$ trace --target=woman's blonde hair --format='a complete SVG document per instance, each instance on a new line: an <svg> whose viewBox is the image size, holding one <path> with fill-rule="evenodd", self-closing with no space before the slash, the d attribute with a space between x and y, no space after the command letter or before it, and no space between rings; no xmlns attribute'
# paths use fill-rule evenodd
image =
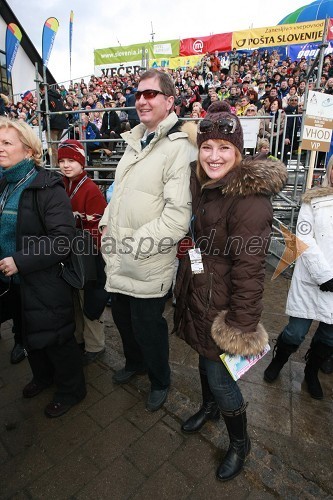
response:
<svg viewBox="0 0 333 500"><path fill-rule="evenodd" d="M201 186L201 188L203 188L210 185L215 183L217 179L210 179L202 167L199 159L200 149L199 150L199 151L196 169L196 175L199 182ZM235 154L235 162L233 168L239 166L242 160L242 156L239 150L231 143L222 139L217 139L222 145L226 145L230 146L230 145L234 148Z"/></svg>
<svg viewBox="0 0 333 500"><path fill-rule="evenodd" d="M258 141L257 145L257 149L260 153L261 148L266 147L270 148L270 143L268 139L264 138L260 138Z"/></svg>
<svg viewBox="0 0 333 500"><path fill-rule="evenodd" d="M36 166L40 166L43 164L42 153L42 144L40 140L37 136L32 128L26 123L21 120L5 118L6 117L0 117L0 128L11 128L15 129L18 133L20 140L27 150L30 149L32 150L32 155L31 159L33 160Z"/></svg>
<svg viewBox="0 0 333 500"><path fill-rule="evenodd" d="M332 155L327 165L326 175L325 176L323 180L321 185L324 187L328 187L329 186L333 187L330 179L331 173L333 166L333 155Z"/></svg>

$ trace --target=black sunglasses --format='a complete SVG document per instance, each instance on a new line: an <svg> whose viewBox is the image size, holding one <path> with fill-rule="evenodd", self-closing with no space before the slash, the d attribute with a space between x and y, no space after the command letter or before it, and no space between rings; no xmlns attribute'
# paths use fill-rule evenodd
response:
<svg viewBox="0 0 333 500"><path fill-rule="evenodd" d="M141 97L143 94L144 99L147 100L151 100L155 98L158 94L165 95L165 96L168 95L161 91L152 89L148 89L141 91L137 91L135 94L135 98L137 102Z"/></svg>
<svg viewBox="0 0 333 500"><path fill-rule="evenodd" d="M199 124L199 128L198 133L201 134L208 133L212 132L214 128L218 128L222 133L227 134L232 134L236 131L237 124L236 120L235 120L231 118L224 118L226 119L221 119L214 122L208 119L203 119Z"/></svg>

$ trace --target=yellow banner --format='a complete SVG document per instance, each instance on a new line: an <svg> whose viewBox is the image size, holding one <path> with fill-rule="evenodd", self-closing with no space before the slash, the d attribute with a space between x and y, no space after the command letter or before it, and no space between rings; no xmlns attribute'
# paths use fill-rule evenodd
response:
<svg viewBox="0 0 333 500"><path fill-rule="evenodd" d="M322 40L325 21L321 20L322 21L313 21L304 23L288 24L256 29L233 32L232 47L234 47L238 50L245 49L254 49L263 47L288 45L297 44L303 44L307 42L314 42Z"/></svg>
<svg viewBox="0 0 333 500"><path fill-rule="evenodd" d="M192 68L197 65L202 58L202 55L192 55L194 56L176 57L170 58L169 63L169 68L171 69L175 69L179 67L192 67Z"/></svg>
<svg viewBox="0 0 333 500"><path fill-rule="evenodd" d="M149 59L149 67L152 68L163 67L171 69L176 69L180 67L183 68L190 67L192 68L198 64L202 57L202 55L192 55L194 56L175 57L159 59Z"/></svg>

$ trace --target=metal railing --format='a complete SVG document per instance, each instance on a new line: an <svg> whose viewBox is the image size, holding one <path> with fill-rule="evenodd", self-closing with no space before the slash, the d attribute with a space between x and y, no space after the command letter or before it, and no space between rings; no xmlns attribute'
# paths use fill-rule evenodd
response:
<svg viewBox="0 0 333 500"><path fill-rule="evenodd" d="M273 240L282 243L283 239L279 231L279 223L283 224L294 233L300 204L301 197L305 190L309 166L309 152L300 150L300 143L301 137L299 133L302 125L302 115L298 114L284 116L281 110L276 116L265 115L246 117L240 117L243 122L249 120L259 120L257 139L268 136L271 151L273 156L278 158L286 164L289 174L287 183L283 191L272 199L275 221L273 228L274 232ZM117 165L124 151L124 142L123 138L109 139L104 138L87 140L84 136L81 117L84 114L97 112L102 113L109 111L125 111L135 108L119 107L113 108L107 107L95 109L84 109L68 110L60 112L51 112L46 106L46 122L47 128L45 136L46 146L44 151L45 157L50 155L52 145L60 142L66 137L73 138L74 134L85 145L99 141L101 143L117 143L112 156L107 156L103 151L103 146L97 147L98 152L92 155L92 163L86 169L91 175L96 183L104 190L113 181ZM52 141L49 132L50 118L58 114L65 114L72 122L59 141ZM325 155L323 154L321 160L321 164L315 169L314 182L319 183L325 172ZM256 143L244 149L244 154L253 154L256 150ZM47 168L57 169L56 165L45 162ZM191 118L187 116L180 120L198 121L198 118ZM39 106L35 113L40 117L42 113ZM75 116L75 121L71 120L71 116ZM40 137L42 137L42 132L40 127ZM45 98L47 102L47 92Z"/></svg>

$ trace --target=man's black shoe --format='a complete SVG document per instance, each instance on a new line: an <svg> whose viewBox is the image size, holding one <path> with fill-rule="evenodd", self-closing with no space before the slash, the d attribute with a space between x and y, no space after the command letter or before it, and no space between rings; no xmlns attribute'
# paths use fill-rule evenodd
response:
<svg viewBox="0 0 333 500"><path fill-rule="evenodd" d="M165 402L167 398L169 388L165 388L167 389L157 390L151 390L148 396L147 402L146 405L146 409L151 412L152 412L156 411L162 407Z"/></svg>
<svg viewBox="0 0 333 500"><path fill-rule="evenodd" d="M125 368L123 368L114 373L112 380L117 384L123 384L127 383L136 375L142 375L146 373L146 370L138 371L137 370L133 371L128 370Z"/></svg>
<svg viewBox="0 0 333 500"><path fill-rule="evenodd" d="M16 342L11 352L10 358L10 362L13 364L17 364L25 359L26 355L25 349L24 348L21 344L17 343Z"/></svg>

